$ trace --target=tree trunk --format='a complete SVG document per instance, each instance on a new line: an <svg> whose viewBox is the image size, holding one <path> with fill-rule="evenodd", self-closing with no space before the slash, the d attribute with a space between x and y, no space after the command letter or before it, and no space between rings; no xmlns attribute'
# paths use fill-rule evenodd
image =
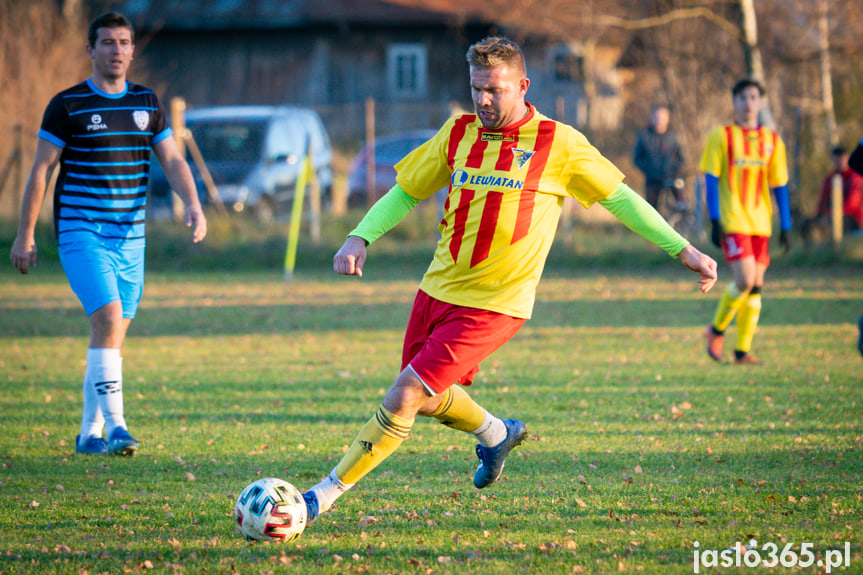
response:
<svg viewBox="0 0 863 575"><path fill-rule="evenodd" d="M818 6L819 14L819 46L822 93L822 101L826 125L826 134L828 143L832 147L838 145L838 136L833 103L831 63L829 49L828 4L826 0L819 0Z"/></svg>
<svg viewBox="0 0 863 575"><path fill-rule="evenodd" d="M64 0L62 4L62 9L63 15L67 22L77 25L83 12L81 0Z"/></svg>
<svg viewBox="0 0 863 575"><path fill-rule="evenodd" d="M757 31L757 20L753 0L738 0L742 15L742 24L744 40L743 45L746 61L747 73L752 79L756 80L766 87L766 82L758 40ZM768 128L774 129L775 125L770 106L769 98L766 98L760 114L760 122Z"/></svg>

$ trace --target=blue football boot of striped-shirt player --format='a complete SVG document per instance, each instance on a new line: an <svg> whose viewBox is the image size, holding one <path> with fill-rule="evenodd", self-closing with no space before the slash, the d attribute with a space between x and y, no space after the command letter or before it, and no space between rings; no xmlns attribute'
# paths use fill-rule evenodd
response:
<svg viewBox="0 0 863 575"><path fill-rule="evenodd" d="M108 446L106 440L100 436L92 435L82 439L81 435L76 436L76 453L86 455L104 455L108 453Z"/></svg>
<svg viewBox="0 0 863 575"><path fill-rule="evenodd" d="M109 453L116 455L130 456L135 454L139 447L138 441L132 437L126 429L118 427L113 431L108 440L108 449Z"/></svg>

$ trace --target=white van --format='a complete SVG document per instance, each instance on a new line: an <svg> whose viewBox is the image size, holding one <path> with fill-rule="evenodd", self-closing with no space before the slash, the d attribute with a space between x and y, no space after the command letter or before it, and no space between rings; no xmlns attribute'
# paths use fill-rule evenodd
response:
<svg viewBox="0 0 863 575"><path fill-rule="evenodd" d="M331 144L325 127L318 114L312 109L289 106L226 106L190 110L186 112L185 120L217 188L221 201L230 212L250 213L260 221L270 221L290 211L299 174L309 145L312 150L311 164L317 176L323 198L329 196L333 181ZM170 202L169 187L163 172L154 165L150 183L151 201L156 205ZM207 203L207 191L195 163L187 151L187 156L202 202Z"/></svg>

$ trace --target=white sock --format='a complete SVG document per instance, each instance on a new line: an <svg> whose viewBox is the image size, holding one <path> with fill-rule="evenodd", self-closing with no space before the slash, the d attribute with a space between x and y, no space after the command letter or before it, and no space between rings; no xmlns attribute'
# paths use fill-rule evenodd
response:
<svg viewBox="0 0 863 575"><path fill-rule="evenodd" d="M499 444L505 440L507 435L506 427L502 420L492 415L486 410L485 421L477 428L470 432L476 437L480 444L486 447L493 447Z"/></svg>
<svg viewBox="0 0 863 575"><path fill-rule="evenodd" d="M126 423L124 417L124 406L122 388L122 360L119 349L101 348L90 348L88 352L88 364L87 369L88 379L95 392L105 423L105 430L108 438L117 427L126 429Z"/></svg>
<svg viewBox="0 0 863 575"><path fill-rule="evenodd" d="M335 468L324 480L310 489L316 495L319 505L319 512L322 514L328 510L338 498L354 486L354 484L345 484L340 481L335 474Z"/></svg>
<svg viewBox="0 0 863 575"><path fill-rule="evenodd" d="M89 353L88 349L88 360L82 388L83 394L83 407L80 434L82 441L92 435L94 435L101 438L105 421L101 411L94 387L91 382Z"/></svg>

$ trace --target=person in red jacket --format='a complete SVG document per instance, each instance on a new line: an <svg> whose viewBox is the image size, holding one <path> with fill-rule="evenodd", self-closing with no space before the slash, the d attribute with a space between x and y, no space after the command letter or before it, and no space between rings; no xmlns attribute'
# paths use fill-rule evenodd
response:
<svg viewBox="0 0 863 575"><path fill-rule="evenodd" d="M831 159L834 165L834 169L824 180L816 214L814 218L807 219L800 230L805 241L810 241L816 229L829 229L832 216L832 181L835 175L841 175L842 181L843 207L843 228L846 233L859 232L863 227L863 177L849 167L849 154L842 146L833 149Z"/></svg>
<svg viewBox="0 0 863 575"><path fill-rule="evenodd" d="M848 163L849 167L859 175L863 176L863 138L861 138L856 147L852 152L849 158ZM858 343L858 349L862 356L863 354L863 315L861 315L858 321L859 334Z"/></svg>

